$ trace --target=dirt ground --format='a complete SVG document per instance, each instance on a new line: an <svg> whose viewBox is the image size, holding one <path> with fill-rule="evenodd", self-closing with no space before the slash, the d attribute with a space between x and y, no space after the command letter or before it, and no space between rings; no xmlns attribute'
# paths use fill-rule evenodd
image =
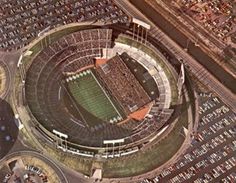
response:
<svg viewBox="0 0 236 183"><path fill-rule="evenodd" d="M139 120L139 121L144 119L144 118L147 114L152 106L152 103L150 103L145 106L134 112L129 115L132 119L134 119Z"/></svg>

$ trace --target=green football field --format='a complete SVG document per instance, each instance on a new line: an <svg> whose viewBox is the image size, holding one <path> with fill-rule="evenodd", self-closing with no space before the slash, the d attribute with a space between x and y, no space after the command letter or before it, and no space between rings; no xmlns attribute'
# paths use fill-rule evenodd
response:
<svg viewBox="0 0 236 183"><path fill-rule="evenodd" d="M97 124L96 123L93 119L93 117L97 117L95 118L102 120L100 121L116 122L120 119L120 115L119 112L114 105L107 94L99 83L99 82L95 77L91 70L87 70L77 75L72 81L68 82L68 85L70 92L75 100L77 102L81 117L86 121L89 126L93 126Z"/></svg>

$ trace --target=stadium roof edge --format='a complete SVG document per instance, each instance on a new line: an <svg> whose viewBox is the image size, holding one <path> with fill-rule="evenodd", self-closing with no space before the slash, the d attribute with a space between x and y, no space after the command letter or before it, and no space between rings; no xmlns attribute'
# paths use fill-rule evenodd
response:
<svg viewBox="0 0 236 183"><path fill-rule="evenodd" d="M124 139L118 139L114 140L104 140L103 143L105 144L109 144L122 143L124 142Z"/></svg>
<svg viewBox="0 0 236 183"><path fill-rule="evenodd" d="M132 22L142 26L143 27L149 30L150 29L150 25L138 19L134 18L132 18Z"/></svg>
<svg viewBox="0 0 236 183"><path fill-rule="evenodd" d="M53 129L53 133L57 135L66 139L68 138L68 135L62 133L58 131Z"/></svg>

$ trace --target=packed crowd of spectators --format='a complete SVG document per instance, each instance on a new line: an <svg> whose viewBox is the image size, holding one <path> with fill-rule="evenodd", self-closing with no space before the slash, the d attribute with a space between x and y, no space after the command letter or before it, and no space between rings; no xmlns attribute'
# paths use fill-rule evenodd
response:
<svg viewBox="0 0 236 183"><path fill-rule="evenodd" d="M72 23L86 21L99 21L102 23L118 23L116 22L124 23L128 21L128 17L124 13L124 12L115 5L113 1L109 0L60 0L56 1L50 0L24 0L20 1L16 0L2 0L0 8L0 50L12 50L19 49L25 46L42 32L58 26L67 24Z"/></svg>
<svg viewBox="0 0 236 183"><path fill-rule="evenodd" d="M135 111L149 102L150 102L150 98L132 73L131 72L122 60L119 55L116 55L116 56L110 59L107 63L103 65L99 68L97 70L102 79L107 85L107 87L111 92L117 99L123 108L126 114L128 114Z"/></svg>
<svg viewBox="0 0 236 183"><path fill-rule="evenodd" d="M221 40L225 42L229 41L231 35L235 32L236 32L236 15L235 17L236 9L236 1L228 0L177 0L178 4L184 12L190 16L196 21L202 25L206 28L217 37Z"/></svg>

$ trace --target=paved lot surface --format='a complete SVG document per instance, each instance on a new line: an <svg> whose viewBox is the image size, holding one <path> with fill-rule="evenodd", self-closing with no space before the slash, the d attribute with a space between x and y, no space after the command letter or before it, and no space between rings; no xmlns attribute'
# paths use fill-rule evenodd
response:
<svg viewBox="0 0 236 183"><path fill-rule="evenodd" d="M0 23L0 50L7 50L9 51L22 48L32 41L36 37L41 35L49 30L54 27L71 23L86 21L98 21L102 23L118 23L116 22L124 23L128 21L128 17L110 0L94 0L90 1L84 0L76 1L78 0L73 0L69 1L61 0L56 1L52 0L27 0L23 1L13 0L1 0L0 14L1 18Z"/></svg>
<svg viewBox="0 0 236 183"><path fill-rule="evenodd" d="M48 179L51 179L54 176L60 179L56 181L62 183L68 183L68 181L66 177L59 166L53 161L46 156L39 153L35 151L17 151L19 152L14 152L9 154L1 161L0 160L1 165L4 164L3 160L6 162L9 162L10 169L13 169L15 165L12 165L12 167L10 162L11 162L17 159L21 159L25 165L26 166L27 165L29 166L25 168L23 165L26 171L35 172L33 173L38 174L38 171L34 171L36 166L38 170L41 169L41 172L47 173L49 177L48 176ZM44 167L40 168L39 167L44 165ZM17 173L19 174L20 172L20 175L22 171L21 171ZM34 169L31 168L34 167ZM40 182L42 181L37 181ZM46 163L46 167L45 165ZM51 176L52 176L51 178L50 177Z"/></svg>
<svg viewBox="0 0 236 183"><path fill-rule="evenodd" d="M163 170L160 174L153 178L145 180L141 182L170 182L174 183L183 182L190 182L199 183L204 181L215 182L223 182L222 178L223 179L228 179L228 183L230 181L234 182L236 178L230 174L236 171L236 160L235 156L236 148L236 116L219 98L215 97L210 93L199 93L199 98L200 108L199 112L200 120L196 135L192 138L191 146L184 155L183 154L179 161L172 166L167 169Z"/></svg>

